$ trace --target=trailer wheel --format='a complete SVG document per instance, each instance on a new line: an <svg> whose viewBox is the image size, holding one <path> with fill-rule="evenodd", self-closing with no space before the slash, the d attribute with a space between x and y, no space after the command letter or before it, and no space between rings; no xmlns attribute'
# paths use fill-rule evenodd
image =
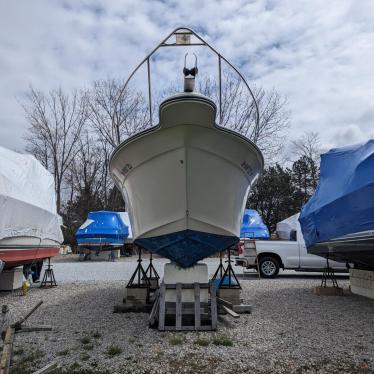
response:
<svg viewBox="0 0 374 374"><path fill-rule="evenodd" d="M262 257L259 262L259 268L261 277L266 278L273 278L277 276L279 272L280 268L280 266L276 258L269 256L265 256L267 257Z"/></svg>

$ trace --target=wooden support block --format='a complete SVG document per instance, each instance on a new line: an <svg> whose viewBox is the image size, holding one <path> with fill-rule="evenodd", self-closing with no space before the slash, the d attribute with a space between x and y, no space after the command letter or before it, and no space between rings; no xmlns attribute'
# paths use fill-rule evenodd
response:
<svg viewBox="0 0 374 374"><path fill-rule="evenodd" d="M182 323L182 285L181 283L177 283L176 286L176 329L179 330L181 329Z"/></svg>
<svg viewBox="0 0 374 374"><path fill-rule="evenodd" d="M198 283L194 283L194 313L195 325L195 329L198 330L200 329L201 322L200 309L200 286Z"/></svg>
<svg viewBox="0 0 374 374"><path fill-rule="evenodd" d="M13 327L8 327L6 331L3 348L0 361L0 374L6 374L10 373L10 363L13 350L13 343L15 332L15 328Z"/></svg>
<svg viewBox="0 0 374 374"><path fill-rule="evenodd" d="M215 283L212 283L211 286L210 294L211 298L211 328L212 330L216 330L217 328L217 305L216 292L216 288Z"/></svg>
<svg viewBox="0 0 374 374"><path fill-rule="evenodd" d="M323 287L319 286L313 288L313 292L315 295L322 296L343 296L344 294L344 292L342 288L334 287Z"/></svg>
<svg viewBox="0 0 374 374"><path fill-rule="evenodd" d="M159 306L159 290L157 290L155 294L155 299L150 315L149 320L149 324L150 326L154 326L156 322L158 316Z"/></svg>
<svg viewBox="0 0 374 374"><path fill-rule="evenodd" d="M230 302L219 297L217 297L217 301L219 305L220 304L224 305L229 308L232 309L233 309L233 304Z"/></svg>
<svg viewBox="0 0 374 374"><path fill-rule="evenodd" d="M52 331L52 326L42 325L38 326L21 326L21 328L20 329L16 331L16 333L25 332L29 332L46 331Z"/></svg>
<svg viewBox="0 0 374 374"><path fill-rule="evenodd" d="M239 314L250 314L252 310L252 306L250 305L242 304L238 304L240 305L234 305L232 308L233 311Z"/></svg>
<svg viewBox="0 0 374 374"><path fill-rule="evenodd" d="M166 288L164 283L162 283L160 287L160 296L159 315L159 330L165 330L165 298Z"/></svg>
<svg viewBox="0 0 374 374"><path fill-rule="evenodd" d="M227 307L224 305L222 305L222 308L230 315L235 318L239 318L241 316L235 312L231 309Z"/></svg>
<svg viewBox="0 0 374 374"><path fill-rule="evenodd" d="M57 362L53 362L36 371L32 374L44 374L52 372L57 368Z"/></svg>

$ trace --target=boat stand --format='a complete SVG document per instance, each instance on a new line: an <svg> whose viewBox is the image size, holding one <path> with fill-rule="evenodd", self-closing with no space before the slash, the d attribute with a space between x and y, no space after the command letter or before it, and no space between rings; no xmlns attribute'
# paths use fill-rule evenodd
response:
<svg viewBox="0 0 374 374"><path fill-rule="evenodd" d="M220 262L218 267L212 279L212 283L216 284L218 294L219 298L234 305L238 305L241 304L241 286L235 274L234 270L232 266L231 253L230 248L227 251L227 260L225 261L227 264L226 268L223 264L223 256L221 251L220 256Z"/></svg>
<svg viewBox="0 0 374 374"><path fill-rule="evenodd" d="M146 270L145 269L145 273L149 281L150 285L150 291L154 291L158 289L159 287L159 281L160 277L155 268L153 265L153 256L151 251L150 253L150 261L148 266Z"/></svg>
<svg viewBox="0 0 374 374"><path fill-rule="evenodd" d="M327 283L329 279L330 280L332 284L332 287L340 288L338 285L334 270L330 267L329 263L329 259L327 255L326 261L327 263L325 268L324 269L321 282L321 287L327 287Z"/></svg>
<svg viewBox="0 0 374 374"><path fill-rule="evenodd" d="M158 331L205 331L217 329L217 306L216 289L215 284L202 283L184 284L180 283L172 284L168 284L162 283L159 290L149 318L150 327L158 325ZM193 290L194 302L182 302L182 293L189 289ZM210 289L210 299L207 301L201 301L201 291ZM175 301L170 301L167 294L175 291Z"/></svg>
<svg viewBox="0 0 374 374"><path fill-rule="evenodd" d="M212 278L212 282L213 281L217 279L222 279L223 275L225 271L225 269L223 265L223 252L221 251L219 255L220 257L219 265Z"/></svg>
<svg viewBox="0 0 374 374"><path fill-rule="evenodd" d="M54 274L54 272L50 263L50 258L48 258L48 264L46 269L45 270L44 275L42 281L40 285L40 288L45 288L56 287L57 285Z"/></svg>
<svg viewBox="0 0 374 374"><path fill-rule="evenodd" d="M338 285L334 270L330 267L328 255L326 258L326 266L324 269L322 277L321 284L319 287L315 287L313 290L314 293L319 296L340 296L344 295L344 292L342 288L338 286ZM328 281L330 281L332 285L328 287Z"/></svg>
<svg viewBox="0 0 374 374"><path fill-rule="evenodd" d="M139 248L138 257L138 261L137 259L138 264L135 270L126 287L127 293L126 300L126 304L133 305L144 305L149 303L150 287L151 285L147 275L142 265L141 248Z"/></svg>

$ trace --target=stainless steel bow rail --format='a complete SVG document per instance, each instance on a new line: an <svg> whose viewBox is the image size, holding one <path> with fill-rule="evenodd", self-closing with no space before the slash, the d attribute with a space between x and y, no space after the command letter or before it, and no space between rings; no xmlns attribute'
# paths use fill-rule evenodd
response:
<svg viewBox="0 0 374 374"><path fill-rule="evenodd" d="M121 89L115 102L114 108L116 109L130 81L143 64L147 64L148 95L150 124L152 125L152 105L151 82L151 58L161 47L184 47L199 46L208 47L218 58L219 90L219 125L221 125L223 120L222 115L222 60L228 64L236 73L244 84L248 91L254 103L256 115L255 116L254 143L257 143L259 132L259 110L257 102L251 89L243 75L223 56L200 36L190 28L184 27L179 27L174 30L153 49L138 65L132 72ZM120 143L119 129L117 129L116 134L118 143ZM198 41L192 41L191 36L195 37ZM174 41L171 41L172 37L175 37Z"/></svg>

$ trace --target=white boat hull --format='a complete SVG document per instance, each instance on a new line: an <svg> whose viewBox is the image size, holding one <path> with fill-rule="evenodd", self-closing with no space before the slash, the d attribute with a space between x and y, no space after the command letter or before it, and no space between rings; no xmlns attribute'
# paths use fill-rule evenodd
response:
<svg viewBox="0 0 374 374"><path fill-rule="evenodd" d="M197 95L183 95L161 103L159 126L129 139L117 148L111 159L110 168L113 178L123 194L129 214L135 242L140 244L139 240L163 236L188 230L194 232L198 232L235 238L239 237L242 216L248 193L260 174L263 166L262 155L255 145L245 138L233 132L218 127L214 124L215 106L211 101Z"/></svg>

